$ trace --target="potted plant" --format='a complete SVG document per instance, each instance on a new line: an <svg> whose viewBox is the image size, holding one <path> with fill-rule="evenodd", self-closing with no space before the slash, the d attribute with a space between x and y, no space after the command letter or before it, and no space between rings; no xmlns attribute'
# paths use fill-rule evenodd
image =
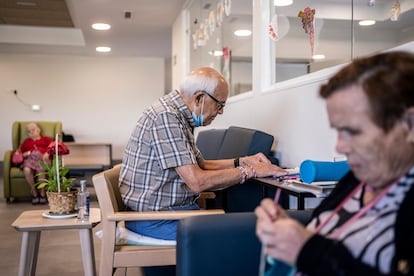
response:
<svg viewBox="0 0 414 276"><path fill-rule="evenodd" d="M57 214L69 214L75 211L77 203L77 190L72 188L72 183L75 178L68 178L67 176L69 169L64 167L59 156L69 154L69 149L63 143L58 141L58 135L56 135L56 140L49 145L48 150L49 155L54 157L50 165L49 165L42 161L40 163L41 167L46 170L38 175L44 177L35 185L39 189L45 188L50 208L50 213Z"/></svg>

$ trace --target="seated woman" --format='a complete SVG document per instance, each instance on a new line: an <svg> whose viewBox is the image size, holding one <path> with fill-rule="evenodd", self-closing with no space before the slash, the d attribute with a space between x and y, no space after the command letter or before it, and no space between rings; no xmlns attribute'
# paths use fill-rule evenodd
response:
<svg viewBox="0 0 414 276"><path fill-rule="evenodd" d="M19 148L23 155L24 159L21 168L23 169L26 180L31 188L32 192L32 204L46 204L47 202L45 191L43 188L38 191L34 185L35 183L36 175L44 171L40 165L40 161L43 160L46 164L50 164L49 154L47 153L47 149L48 145L52 142L51 138L47 136L41 136L41 130L39 126L35 123L29 123L27 126L27 130L29 137L25 139Z"/></svg>
<svg viewBox="0 0 414 276"><path fill-rule="evenodd" d="M340 153L346 155L351 171L343 177L332 192L314 211L313 218L306 228L288 217L284 211L269 199L265 199L256 210L257 220L256 233L265 247L265 253L276 260L266 275L282 275L276 266L287 268L281 262L291 266L289 272L296 270L304 275L414 275L414 89L414 54L404 52L390 52L365 58L357 59L333 76L320 90L320 95L325 99L330 125L338 131L336 150Z"/></svg>

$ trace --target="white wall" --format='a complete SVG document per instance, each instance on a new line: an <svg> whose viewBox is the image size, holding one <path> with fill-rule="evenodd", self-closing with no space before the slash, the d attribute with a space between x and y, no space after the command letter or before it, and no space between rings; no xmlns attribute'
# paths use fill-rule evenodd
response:
<svg viewBox="0 0 414 276"><path fill-rule="evenodd" d="M63 132L73 134L77 142L109 142L113 144L113 159L122 159L123 151L135 122L143 109L165 93L165 75L164 60L160 58L129 58L93 57L38 55L22 55L0 54L0 129L0 157L3 161L4 150L11 149L11 126L13 121L20 120L58 120L63 122ZM41 111L34 112L18 100L12 92L15 88L18 92L18 96L27 104L41 104Z"/></svg>
<svg viewBox="0 0 414 276"><path fill-rule="evenodd" d="M330 129L324 102L318 95L319 86L342 66L338 66L319 71L305 76L286 81L264 92L256 91L231 98L226 105L223 115L217 117L215 121L207 128L223 128L233 125L258 129L274 135L276 139L274 149L280 153L282 166L293 168L299 166L304 159L311 159L321 161L329 161L338 155L335 150L336 134L334 130ZM406 50L414 52L414 41L394 49Z"/></svg>
<svg viewBox="0 0 414 276"><path fill-rule="evenodd" d="M73 134L78 142L109 142L113 144L114 158L119 160L135 122L142 110L164 93L164 60L155 58L124 58L14 55L0 54L0 60L0 151L1 161L5 150L11 148L10 132L12 122L16 120L62 120L64 132ZM220 128L234 125L259 129L274 135L277 141L274 148L281 153L283 166L292 167L298 166L304 159L330 160L336 155L335 148L336 133L329 128L324 102L317 95L318 87L339 68L330 68L305 76L284 82L264 92L254 91L229 99L223 115L218 117L209 128ZM11 91L16 88L20 97L27 103L39 103L42 109L35 113L18 101ZM414 52L414 41L398 48Z"/></svg>

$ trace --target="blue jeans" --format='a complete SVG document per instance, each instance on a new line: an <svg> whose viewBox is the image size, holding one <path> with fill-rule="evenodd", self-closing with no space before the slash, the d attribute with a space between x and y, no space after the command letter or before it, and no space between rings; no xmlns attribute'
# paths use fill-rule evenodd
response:
<svg viewBox="0 0 414 276"><path fill-rule="evenodd" d="M146 221L125 221L125 227L130 230L136 233L146 236L159 239L170 240L176 240L176 236L178 224L178 220L150 220ZM176 210L200 210L198 205L194 204L189 206L171 208L171 211Z"/></svg>

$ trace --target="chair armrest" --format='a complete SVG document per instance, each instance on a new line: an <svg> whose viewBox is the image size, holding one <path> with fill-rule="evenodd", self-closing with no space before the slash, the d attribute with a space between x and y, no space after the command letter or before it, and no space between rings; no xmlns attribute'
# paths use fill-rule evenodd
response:
<svg viewBox="0 0 414 276"><path fill-rule="evenodd" d="M166 211L150 212L152 211L144 212L130 212L132 211L124 212L115 212L114 214L108 215L108 220L113 221L132 221L137 220L135 221L146 220L177 220L192 216L209 215L224 214L223 210L218 209L216 210L194 210Z"/></svg>

